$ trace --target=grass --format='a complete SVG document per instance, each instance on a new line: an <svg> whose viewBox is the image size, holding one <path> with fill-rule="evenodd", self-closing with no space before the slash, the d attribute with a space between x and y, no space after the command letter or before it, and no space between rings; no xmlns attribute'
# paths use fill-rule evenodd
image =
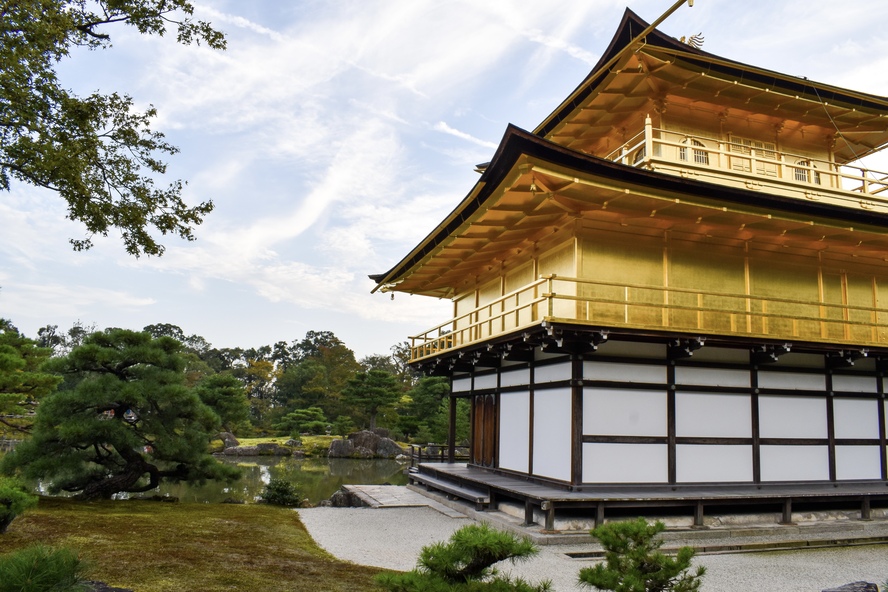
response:
<svg viewBox="0 0 888 592"><path fill-rule="evenodd" d="M315 544L293 510L262 505L198 504L133 501L84 502L57 498L43 498L36 508L14 521L5 535L0 536L0 554L38 543L56 547L65 546L74 550L93 567L89 578L144 592L180 592L184 590L219 591L250 590L298 592L377 590L372 577L381 570L338 561Z"/></svg>

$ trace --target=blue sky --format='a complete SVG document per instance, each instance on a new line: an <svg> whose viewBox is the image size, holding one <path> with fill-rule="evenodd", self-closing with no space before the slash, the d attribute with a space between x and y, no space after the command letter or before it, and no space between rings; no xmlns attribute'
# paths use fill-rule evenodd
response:
<svg viewBox="0 0 888 592"><path fill-rule="evenodd" d="M251 347L302 338L308 330L331 330L360 356L387 352L392 345L449 318L450 302L403 295L372 294L368 274L386 271L416 244L463 198L477 178L473 165L489 160L508 123L532 130L581 82L609 43L627 4L609 0L313 0L198 0L196 14L228 34L227 52L175 45L172 38L147 38L125 28L111 29L114 48L103 52L79 52L61 65L63 83L81 93L116 90L130 94L142 107L152 103L160 113L155 124L182 153L169 158L169 177L187 179L186 198L193 203L212 198L217 208L196 231L196 243L167 238L164 257L133 259L113 233L85 253L72 253L67 239L84 237L81 226L65 219L63 203L53 194L18 184L0 198L0 317L9 318L29 337L46 323L68 328L73 322L138 329L150 323L173 323L219 347ZM659 28L677 37L703 32L705 50L727 58L865 92L888 96L888 3L878 0L838 3L833 0L765 1L696 0L694 8L683 6ZM672 0L637 0L628 6L650 23L672 5ZM888 170L884 154L866 160L869 167Z"/></svg>

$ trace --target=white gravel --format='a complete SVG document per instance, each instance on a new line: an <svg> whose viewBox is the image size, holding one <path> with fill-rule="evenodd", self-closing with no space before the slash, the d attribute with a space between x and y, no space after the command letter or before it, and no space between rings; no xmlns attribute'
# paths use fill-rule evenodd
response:
<svg viewBox="0 0 888 592"><path fill-rule="evenodd" d="M862 580L882 584L888 577L888 545L862 546L773 552L702 555L695 558L694 564L707 567L702 588L704 592L819 592L824 589ZM427 507L395 508L336 508L321 507L299 510L300 517L311 535L320 546L338 558L360 564L404 571L412 569L422 547L434 542L447 540L454 531L471 522L470 518L451 518ZM517 566L501 565L500 570L536 582L548 578L557 592L591 590L578 586L577 575L581 568L593 564L594 560L572 558L565 554L591 548L577 545L541 545L539 555Z"/></svg>

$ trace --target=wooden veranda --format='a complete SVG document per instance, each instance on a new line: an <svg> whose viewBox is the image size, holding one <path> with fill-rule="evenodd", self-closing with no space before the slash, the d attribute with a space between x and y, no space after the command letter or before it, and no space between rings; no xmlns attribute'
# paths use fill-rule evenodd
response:
<svg viewBox="0 0 888 592"><path fill-rule="evenodd" d="M539 508L545 516L544 531L554 531L556 512L578 510L589 513L596 526L603 524L607 510L636 509L651 511L667 508L686 509L693 514L694 527L703 527L705 507L723 507L745 508L769 506L781 512L781 524L792 524L793 503L829 509L859 509L859 520L871 520L871 506L888 504L888 489L883 482L861 482L830 484L784 484L716 486L697 485L669 486L634 485L591 487L580 490L571 490L544 483L460 463L422 463L409 472L409 481L473 503L478 510L495 509L500 501L510 500L525 505L525 527L534 524L534 511Z"/></svg>

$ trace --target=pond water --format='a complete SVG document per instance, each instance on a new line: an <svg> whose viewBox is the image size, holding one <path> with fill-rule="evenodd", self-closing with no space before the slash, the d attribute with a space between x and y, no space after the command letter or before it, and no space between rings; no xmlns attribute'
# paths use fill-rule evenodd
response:
<svg viewBox="0 0 888 592"><path fill-rule="evenodd" d="M241 469L242 479L231 484L210 481L202 486L183 484L163 484L157 489L142 496L165 495L176 497L183 502L219 503L228 500L251 502L258 500L270 479L284 479L297 485L312 505L329 497L344 484L381 484L404 485L408 483L405 471L410 462L384 459L296 459L289 457L241 457L233 458L223 457L221 461L234 465Z"/></svg>

